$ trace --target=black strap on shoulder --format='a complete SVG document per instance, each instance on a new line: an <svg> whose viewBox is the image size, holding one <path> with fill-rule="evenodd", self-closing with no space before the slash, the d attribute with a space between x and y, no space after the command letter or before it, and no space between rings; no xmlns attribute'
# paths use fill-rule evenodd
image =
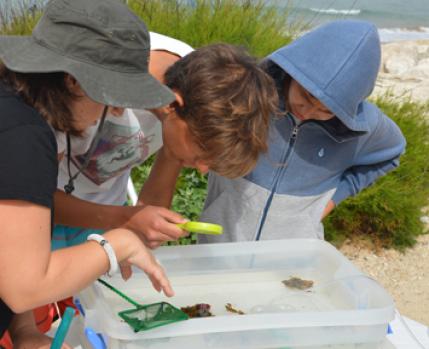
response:
<svg viewBox="0 0 429 349"><path fill-rule="evenodd" d="M68 171L69 179L68 183L64 186L64 190L66 194L71 194L75 189L74 185L74 181L82 171L84 171L88 166L92 156L96 149L97 144L101 136L101 132L104 124L108 109L105 105L103 113L94 138L89 149L86 154L85 159L81 167L78 167L76 163L75 166L79 169L73 176L71 173L71 140L70 135L67 131L66 137L67 145L67 167Z"/></svg>

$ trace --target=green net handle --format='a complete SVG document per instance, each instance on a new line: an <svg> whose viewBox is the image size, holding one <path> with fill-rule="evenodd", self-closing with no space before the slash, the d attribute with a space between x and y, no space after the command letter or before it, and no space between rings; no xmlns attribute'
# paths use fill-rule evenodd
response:
<svg viewBox="0 0 429 349"><path fill-rule="evenodd" d="M133 305L137 307L140 307L141 305L123 293L107 282L101 279L97 279L97 281L98 281L105 286L114 292L127 301Z"/></svg>

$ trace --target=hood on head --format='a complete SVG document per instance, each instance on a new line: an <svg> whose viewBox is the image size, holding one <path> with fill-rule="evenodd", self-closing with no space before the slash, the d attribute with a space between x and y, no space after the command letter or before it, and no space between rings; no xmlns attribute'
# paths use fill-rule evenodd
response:
<svg viewBox="0 0 429 349"><path fill-rule="evenodd" d="M294 79L324 104L328 108L350 129L354 131L368 131L368 126L363 114L357 115L358 107L372 92L379 69L381 58L381 48L377 28L370 22L350 20L338 20L321 26L297 39L290 44L272 53L267 59L273 62L284 70Z"/></svg>

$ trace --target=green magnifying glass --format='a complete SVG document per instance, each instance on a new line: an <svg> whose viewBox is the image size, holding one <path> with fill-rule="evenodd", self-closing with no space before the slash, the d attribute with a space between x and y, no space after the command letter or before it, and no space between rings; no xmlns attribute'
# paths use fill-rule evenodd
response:
<svg viewBox="0 0 429 349"><path fill-rule="evenodd" d="M189 222L177 224L181 229L194 233L200 234L219 235L223 234L223 228L221 225L209 223L192 221L189 221Z"/></svg>

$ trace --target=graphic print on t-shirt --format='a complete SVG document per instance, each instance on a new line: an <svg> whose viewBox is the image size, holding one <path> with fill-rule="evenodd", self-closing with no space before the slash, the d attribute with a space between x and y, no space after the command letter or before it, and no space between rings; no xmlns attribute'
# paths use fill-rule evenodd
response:
<svg viewBox="0 0 429 349"><path fill-rule="evenodd" d="M119 175L134 165L143 162L150 154L150 143L155 139L155 134L144 134L139 126L119 125L106 119L102 129L100 138L93 154L92 155L87 167L81 173L96 184L99 185L114 177ZM73 163L77 168L81 168L86 160L88 152L83 155L72 156Z"/></svg>

